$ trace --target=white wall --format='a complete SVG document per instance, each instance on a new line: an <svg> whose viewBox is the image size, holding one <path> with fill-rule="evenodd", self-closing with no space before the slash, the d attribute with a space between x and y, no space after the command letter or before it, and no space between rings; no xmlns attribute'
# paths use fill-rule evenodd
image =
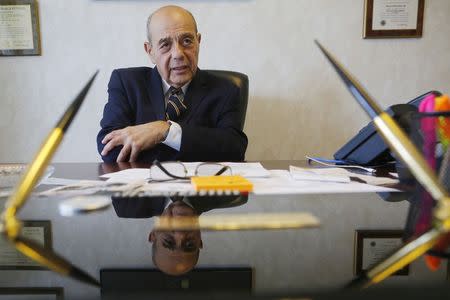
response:
<svg viewBox="0 0 450 300"><path fill-rule="evenodd" d="M403 102L431 89L450 92L450 0L427 0L426 4L423 37L419 39L397 39L365 40L361 39L363 7L363 0L215 0L186 0L173 2L189 9L196 16L200 31L203 35L199 67L238 70L250 76L250 94L245 131L250 139L246 158L251 160L274 159L303 159L305 154L329 156L369 120L348 93L313 43L315 37L329 48L360 80L383 106ZM143 50L147 14L169 1L120 0L39 0L42 48L42 57L0 57L0 99L2 106L0 113L0 162L25 162L30 160L40 143L66 106L93 72L99 68L101 72L87 99L56 156L54 161L99 161L95 141L103 106L107 99L106 86L113 68L150 64Z"/></svg>

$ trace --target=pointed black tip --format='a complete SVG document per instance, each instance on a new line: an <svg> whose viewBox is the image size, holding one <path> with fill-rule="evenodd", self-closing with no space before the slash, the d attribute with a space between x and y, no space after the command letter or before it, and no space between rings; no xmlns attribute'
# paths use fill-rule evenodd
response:
<svg viewBox="0 0 450 300"><path fill-rule="evenodd" d="M370 281L366 275L367 274L363 274L355 278L344 287L345 289L349 289L358 290L362 289L368 285Z"/></svg>
<svg viewBox="0 0 450 300"><path fill-rule="evenodd" d="M101 287L101 285L99 281L80 269L76 267L73 266L68 275L73 278L86 283L97 287Z"/></svg>
<svg viewBox="0 0 450 300"><path fill-rule="evenodd" d="M314 39L314 43L319 47L322 52L325 52L325 50L321 43L316 39Z"/></svg>
<svg viewBox="0 0 450 300"><path fill-rule="evenodd" d="M65 132L71 123L73 119L78 111L86 96L92 84L99 72L99 70L96 70L96 71L82 89L77 96L72 102L60 120L57 125L57 127L60 127Z"/></svg>

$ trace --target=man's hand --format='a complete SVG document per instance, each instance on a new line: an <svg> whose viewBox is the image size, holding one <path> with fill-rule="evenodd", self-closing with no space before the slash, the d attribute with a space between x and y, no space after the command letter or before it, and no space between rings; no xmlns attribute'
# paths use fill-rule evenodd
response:
<svg viewBox="0 0 450 300"><path fill-rule="evenodd" d="M102 141L105 146L101 154L104 156L116 146L123 145L123 147L117 158L117 162L125 162L123 161L135 162L139 153L144 150L151 149L164 140L170 126L168 122L162 121L155 121L149 123L133 126L129 126L125 128L113 131L106 135Z"/></svg>

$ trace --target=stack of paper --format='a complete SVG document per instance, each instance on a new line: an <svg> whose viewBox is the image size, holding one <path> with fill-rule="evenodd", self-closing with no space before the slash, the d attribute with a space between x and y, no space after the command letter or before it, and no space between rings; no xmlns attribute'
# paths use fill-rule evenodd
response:
<svg viewBox="0 0 450 300"><path fill-rule="evenodd" d="M224 162L219 164L225 165L230 167L232 171L232 175L239 175L246 178L253 178L270 177L270 172L263 167L260 163L242 163ZM117 172L105 174L100 177L107 178L107 182L119 182L126 183L134 181L138 179L144 180L149 179L150 174L149 169L134 168L132 169L128 169ZM182 163L186 168L187 172L186 176L191 177L195 175L195 171L201 162L192 162L190 163Z"/></svg>
<svg viewBox="0 0 450 300"><path fill-rule="evenodd" d="M399 183L398 177L394 175L390 174L391 177L382 177L351 172L349 170L341 168L306 168L308 169L292 166L290 166L290 172L293 178L298 179L297 173L303 173L307 172L311 173L311 179L308 180L317 180L337 182L341 182L347 178L349 183L352 178L357 178L360 182L364 182L370 185L378 185L376 186L384 185L395 184ZM301 180L307 180L306 178Z"/></svg>
<svg viewBox="0 0 450 300"><path fill-rule="evenodd" d="M291 175L295 180L318 181L327 182L350 183L350 177L345 175L333 174L326 174L319 172L315 172L320 169L303 168L292 166L290 166L289 169Z"/></svg>
<svg viewBox="0 0 450 300"><path fill-rule="evenodd" d="M338 168L302 168L294 166L290 166L289 170L267 170L259 163L222 163L231 167L233 174L246 178L253 186L253 193L260 195L291 194L314 194L347 193L388 192L399 191L382 185L399 183L397 179L352 173L347 170ZM120 193L124 195L171 195L175 193L183 195L193 195L197 192L189 180L149 181L149 169L143 169L135 168L102 175L108 181L87 181L71 182L67 185L41 193L44 197L54 195L67 196L84 195L98 193ZM199 163L184 163L189 175L193 175Z"/></svg>

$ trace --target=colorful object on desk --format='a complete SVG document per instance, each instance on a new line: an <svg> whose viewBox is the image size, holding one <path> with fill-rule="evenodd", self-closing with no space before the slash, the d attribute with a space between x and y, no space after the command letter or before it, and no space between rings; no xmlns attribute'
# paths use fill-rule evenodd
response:
<svg viewBox="0 0 450 300"><path fill-rule="evenodd" d="M426 160L432 169L435 170L436 168L435 150L436 142L436 119L435 115L430 117L421 117L421 128L424 138L423 152ZM419 108L419 113L431 113L435 112L435 95L429 95L420 103Z"/></svg>
<svg viewBox="0 0 450 300"><path fill-rule="evenodd" d="M195 177L191 178L191 182L194 187L196 191L207 190L211 190L216 191L220 190L225 191L230 191L249 192L253 192L253 185L250 181L243 177L238 175L234 175L232 176L203 176Z"/></svg>
<svg viewBox="0 0 450 300"><path fill-rule="evenodd" d="M422 150L426 160L432 170L436 170L436 160L435 156L436 150L436 132L437 124L435 116L422 116L420 119L420 128L423 138L423 145ZM421 189L420 193L422 194L421 201L421 207L419 217L416 225L414 234L417 236L421 235L429 229L431 225L432 215L432 210L434 201L431 195L425 190ZM435 95L429 95L419 104L419 113L435 113Z"/></svg>
<svg viewBox="0 0 450 300"><path fill-rule="evenodd" d="M447 234L439 239L435 246L431 250L437 254L443 254L448 248L450 244L450 234ZM430 270L435 271L440 267L441 262L441 258L436 256L437 255L425 255L425 262L427 266Z"/></svg>
<svg viewBox="0 0 450 300"><path fill-rule="evenodd" d="M444 148L444 152L446 151L450 143L450 116L438 116L438 136L440 141ZM444 95L435 98L435 112L450 112L450 99L448 95Z"/></svg>
<svg viewBox="0 0 450 300"><path fill-rule="evenodd" d="M431 195L437 202L434 212L434 218L432 226L428 231L406 244L389 256L365 272L365 274L355 279L349 286L353 288L360 288L369 286L378 283L418 258L434 247L441 238L450 232L450 197L447 191L439 181L434 170L431 169L421 153L391 116L381 110L377 103L354 77L335 59L331 53L327 50L317 41L315 41L318 46L340 77L350 92L366 112L372 119L378 131L390 147L409 169L415 178Z"/></svg>
<svg viewBox="0 0 450 300"><path fill-rule="evenodd" d="M448 147L450 139L450 122L449 120L450 116L438 116L436 123L438 139L443 147L443 151L445 154L448 150ZM450 112L450 100L447 94L436 98L435 97L434 110L437 112ZM450 234L448 234L443 237L442 236L432 250L436 253L443 253L447 250L450 243ZM441 262L441 258L434 255L425 255L425 262L429 269L435 271L440 267ZM442 168L448 168L447 162L441 165L440 176L442 172ZM441 175L440 178L441 182L443 182L443 179Z"/></svg>

